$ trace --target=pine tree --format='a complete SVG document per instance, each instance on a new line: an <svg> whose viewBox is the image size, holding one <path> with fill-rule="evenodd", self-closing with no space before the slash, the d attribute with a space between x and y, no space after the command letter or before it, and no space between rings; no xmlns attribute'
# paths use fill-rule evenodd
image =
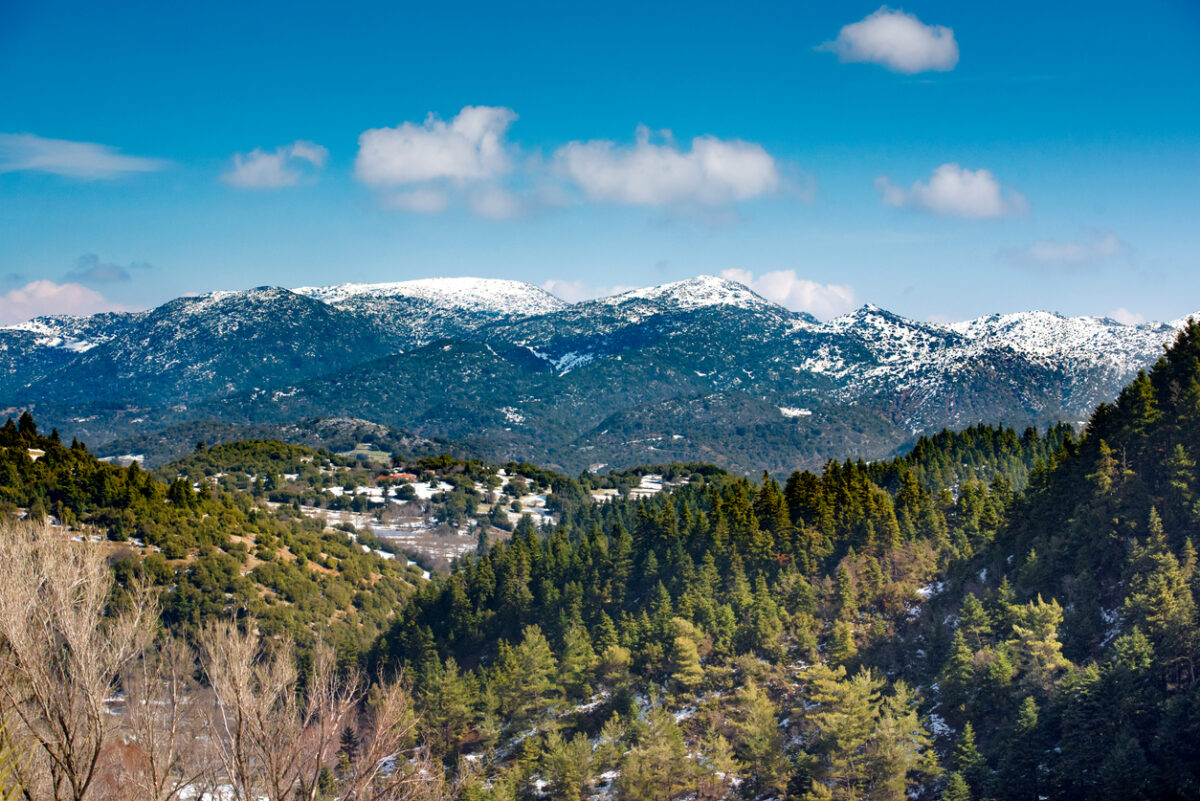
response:
<svg viewBox="0 0 1200 801"><path fill-rule="evenodd" d="M978 749L973 725L968 721L964 725L953 753L952 765L955 772L964 778L974 796L982 797L986 786L989 770L985 759Z"/></svg>
<svg viewBox="0 0 1200 801"><path fill-rule="evenodd" d="M564 645L562 659L560 665L560 681L569 698L578 699L587 697L591 692L591 684L597 662L597 657L587 632L582 623L575 623L570 626L564 635Z"/></svg>
<svg viewBox="0 0 1200 801"><path fill-rule="evenodd" d="M970 787L962 774L956 771L949 774L945 788L942 793L941 797L942 801L972 801L973 797Z"/></svg>
<svg viewBox="0 0 1200 801"><path fill-rule="evenodd" d="M785 788L787 776L787 764L783 751L783 744L776 719L776 709L764 691L751 681L739 691L737 696L739 715L736 722L736 753L743 766L747 781L757 794L778 794Z"/></svg>
<svg viewBox="0 0 1200 801"><path fill-rule="evenodd" d="M858 616L858 600L856 588L845 559L836 571L836 600L837 612L839 619L848 620Z"/></svg>
<svg viewBox="0 0 1200 801"><path fill-rule="evenodd" d="M618 785L621 798L630 801L669 801L686 792L690 792L695 785L696 774L681 731L666 708L658 703L647 714L647 729L637 745L628 752L623 762Z"/></svg>
<svg viewBox="0 0 1200 801"><path fill-rule="evenodd" d="M726 798L735 782L739 781L741 767L728 740L716 728L710 727L705 733L700 745L701 763L698 779L697 796L702 801L715 801Z"/></svg>
<svg viewBox="0 0 1200 801"><path fill-rule="evenodd" d="M1196 606L1188 581L1178 561L1167 545L1160 518L1152 507L1150 514L1147 539L1144 545L1136 546L1130 558L1128 568L1128 592L1122 610L1122 616L1127 625L1139 627L1148 635L1156 650L1164 660L1189 655L1195 646Z"/></svg>
<svg viewBox="0 0 1200 801"><path fill-rule="evenodd" d="M915 790L926 777L932 778L940 774L936 754L932 748L932 739L916 712L916 701L903 682L897 682L893 687L893 693L883 701L879 708L866 759L869 785L872 789L871 797L880 801L905 801L911 790Z"/></svg>
<svg viewBox="0 0 1200 801"><path fill-rule="evenodd" d="M979 650L985 645L991 643L994 636L991 617L980 601L971 592L965 596L960 612L959 628L963 633L969 647L975 650Z"/></svg>
<svg viewBox="0 0 1200 801"><path fill-rule="evenodd" d="M1037 600L1016 608L1015 613L1018 621L1012 627L1015 636L1007 642L1016 656L1019 671L1030 688L1044 692L1049 689L1060 674L1070 666L1070 662L1061 655L1062 645L1058 639L1058 630L1063 618L1062 608L1055 599L1045 603L1039 594Z"/></svg>
<svg viewBox="0 0 1200 801"><path fill-rule="evenodd" d="M881 683L865 670L848 680L842 666L834 670L818 663L804 674L808 684L803 722L810 735L810 750L818 760L813 771L813 788L809 797L856 801L864 796L868 779L868 766L864 757L876 725Z"/></svg>
<svg viewBox="0 0 1200 801"><path fill-rule="evenodd" d="M786 535L791 526L790 516L785 498L778 484L768 473L764 471L761 486L755 498L754 505L754 512L759 524L773 539L778 544Z"/></svg>
<svg viewBox="0 0 1200 801"><path fill-rule="evenodd" d="M673 641L673 646L671 652L671 680L685 693L691 693L697 690L704 681L704 670L701 664L697 646L694 640L685 636L676 636Z"/></svg>
<svg viewBox="0 0 1200 801"><path fill-rule="evenodd" d="M941 687L951 705L957 706L967 701L975 683L973 660L974 654L968 646L961 625L954 633L948 656L941 675Z"/></svg>
<svg viewBox="0 0 1200 801"><path fill-rule="evenodd" d="M586 788L591 782L593 777L591 744L586 734L579 732L569 741L562 738L557 731L551 730L546 738L541 759L542 770L552 786L551 798L555 801L580 801Z"/></svg>
<svg viewBox="0 0 1200 801"><path fill-rule="evenodd" d="M828 657L831 664L844 665L850 662L858 654L854 636L854 629L848 621L839 621L834 624L828 647Z"/></svg>
<svg viewBox="0 0 1200 801"><path fill-rule="evenodd" d="M1006 741L1007 755L1001 770L1000 785L1002 798L1018 801L1038 801L1041 794L1040 766L1042 759L1042 749L1039 725L1039 707L1032 696L1025 696L1018 712L1016 723Z"/></svg>
<svg viewBox="0 0 1200 801"><path fill-rule="evenodd" d="M433 664L437 669L429 671L420 683L419 699L422 710L422 724L429 735L430 742L439 756L446 756L454 753L473 715L472 702L474 691L467 678L461 675L454 659L449 657L443 665Z"/></svg>

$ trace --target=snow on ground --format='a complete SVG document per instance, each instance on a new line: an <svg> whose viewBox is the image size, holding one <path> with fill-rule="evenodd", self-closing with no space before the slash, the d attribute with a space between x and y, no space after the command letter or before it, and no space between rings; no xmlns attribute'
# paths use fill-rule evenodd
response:
<svg viewBox="0 0 1200 801"><path fill-rule="evenodd" d="M938 738L944 738L948 739L954 736L955 730L947 724L941 716L935 713L930 713L928 717L932 734Z"/></svg>
<svg viewBox="0 0 1200 801"><path fill-rule="evenodd" d="M438 494L452 492L455 487L443 481L439 481L432 488L428 482L415 482L411 484L418 498L422 500L429 500Z"/></svg>
<svg viewBox="0 0 1200 801"><path fill-rule="evenodd" d="M924 600L928 600L944 591L946 586L945 581L940 581L920 587L916 590L917 594Z"/></svg>

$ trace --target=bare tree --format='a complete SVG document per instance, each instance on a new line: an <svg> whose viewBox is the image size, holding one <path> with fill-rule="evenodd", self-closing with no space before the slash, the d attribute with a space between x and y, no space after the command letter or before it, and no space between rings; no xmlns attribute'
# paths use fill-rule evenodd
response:
<svg viewBox="0 0 1200 801"><path fill-rule="evenodd" d="M106 703L115 693L119 673L141 652L148 638L155 607L146 593L135 587L121 608L107 611L113 579L101 551L90 544L71 542L46 526L5 524L0 527L0 695L8 733L29 759L13 767L25 798L82 801L96 796L95 783L103 754L117 729L118 719L106 710Z"/></svg>
<svg viewBox="0 0 1200 801"><path fill-rule="evenodd" d="M211 727L219 734L214 745L236 799L265 796L272 801L318 798L322 773L333 765L340 733L354 717L362 696L362 680L355 670L339 677L334 650L322 641L316 643L311 674L306 677L305 692L301 696L292 641L264 643L254 629L243 630L228 622L208 625L201 630L200 641L204 668L215 695Z"/></svg>
<svg viewBox="0 0 1200 801"><path fill-rule="evenodd" d="M208 787L222 787L227 797L240 801L265 797L271 801L319 798L322 773L335 767L341 733L347 726L355 731L360 744L337 788L337 796L345 801L448 801L455 796L467 773L460 770L460 782L447 782L440 762L416 744L417 720L407 689L402 681L378 682L368 691L360 673L354 670L339 674L333 649L318 640L311 670L301 694L292 641L264 642L255 630L226 622L206 625L199 634L201 661L216 698L209 715L222 776L209 778Z"/></svg>
<svg viewBox="0 0 1200 801"><path fill-rule="evenodd" d="M183 791L197 788L204 774L206 765L215 758L202 707L204 696L193 677L196 664L194 652L180 639L166 638L157 649L150 650L128 670L124 678L125 706L122 723L132 747L116 767L114 783L118 785L122 796L133 801L175 801Z"/></svg>
<svg viewBox="0 0 1200 801"><path fill-rule="evenodd" d="M362 697L362 676L356 669L339 676L335 650L322 640L318 640L314 654L312 671L307 685L304 720L306 752L303 757L298 798L317 801L322 773L332 765L343 728L354 719Z"/></svg>
<svg viewBox="0 0 1200 801"><path fill-rule="evenodd" d="M301 730L298 724L297 693L297 674L290 641L286 641L267 651L262 648L257 632L245 630L228 621L205 625L200 632L199 641L203 666L215 696L209 720L215 735L214 746L234 801L249 801L265 793L271 801L280 801L295 788L298 770L295 751Z"/></svg>

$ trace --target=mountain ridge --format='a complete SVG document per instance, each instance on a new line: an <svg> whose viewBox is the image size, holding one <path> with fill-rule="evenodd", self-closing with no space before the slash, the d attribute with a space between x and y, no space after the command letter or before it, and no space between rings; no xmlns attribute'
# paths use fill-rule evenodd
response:
<svg viewBox="0 0 1200 801"><path fill-rule="evenodd" d="M40 417L93 442L134 441L140 433L200 420L255 425L350 414L425 436L469 441L487 459L527 458L572 472L592 466L704 458L738 472L781 471L843 457L883 458L925 431L995 420L1019 427L1079 420L1160 356L1177 331L1171 323L1125 325L1111 319L1032 312L991 315L952 325L915 321L870 304L825 322L781 306L726 278L700 277L569 304L531 284L495 279L445 279L297 288L265 287L178 298L149 311L83 318L48 317L0 329L0 406L38 408ZM751 439L775 444L755 450L746 446Z"/></svg>

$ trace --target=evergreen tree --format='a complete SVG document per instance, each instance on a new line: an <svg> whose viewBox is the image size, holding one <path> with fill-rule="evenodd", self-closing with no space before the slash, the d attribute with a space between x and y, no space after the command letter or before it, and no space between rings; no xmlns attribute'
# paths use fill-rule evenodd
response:
<svg viewBox="0 0 1200 801"><path fill-rule="evenodd" d="M564 636L564 645L562 659L560 665L560 681L569 698L580 699L590 695L592 678L597 664L597 657L585 627L579 622L571 624Z"/></svg>
<svg viewBox="0 0 1200 801"><path fill-rule="evenodd" d="M739 691L737 696L739 713L736 724L736 752L751 788L758 794L778 794L785 788L787 777L787 764L783 751L783 745L778 726L775 707L762 689L751 681Z"/></svg>

